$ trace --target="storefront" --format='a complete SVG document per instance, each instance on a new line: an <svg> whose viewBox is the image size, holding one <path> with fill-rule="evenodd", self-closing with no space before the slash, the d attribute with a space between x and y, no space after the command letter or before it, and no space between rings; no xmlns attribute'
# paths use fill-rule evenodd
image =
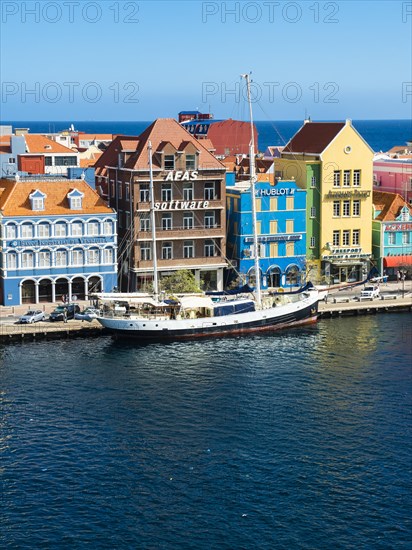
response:
<svg viewBox="0 0 412 550"><path fill-rule="evenodd" d="M330 284L336 284L348 282L355 282L364 280L369 272L370 266L371 254L363 253L361 247L353 247L351 248L336 248L328 255L322 256L322 265L325 276L325 280Z"/></svg>

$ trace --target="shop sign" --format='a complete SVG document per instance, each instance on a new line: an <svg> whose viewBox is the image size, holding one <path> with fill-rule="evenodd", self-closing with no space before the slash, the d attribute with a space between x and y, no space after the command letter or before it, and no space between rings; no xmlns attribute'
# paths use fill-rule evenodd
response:
<svg viewBox="0 0 412 550"><path fill-rule="evenodd" d="M185 201L173 200L169 202L157 202L153 205L155 210L188 210L201 209L205 209L209 208L209 201Z"/></svg>
<svg viewBox="0 0 412 550"><path fill-rule="evenodd" d="M293 188L274 188L270 189L260 189L256 190L255 195L259 197L266 196L287 196L294 195L296 190Z"/></svg>
<svg viewBox="0 0 412 550"><path fill-rule="evenodd" d="M371 191L370 190L366 191L354 190L340 191L334 191L330 190L325 196L326 199L333 198L366 198L370 196L371 195Z"/></svg>
<svg viewBox="0 0 412 550"><path fill-rule="evenodd" d="M53 246L81 245L92 244L101 244L105 243L110 239L102 237L89 238L85 237L74 238L58 239L51 238L44 240L35 239L27 240L14 240L7 243L7 247L39 247L44 246L48 247Z"/></svg>
<svg viewBox="0 0 412 550"><path fill-rule="evenodd" d="M192 181L197 179L198 175L198 171L190 171L192 172L185 170L187 171L172 171L168 172L167 177L166 175L165 181Z"/></svg>
<svg viewBox="0 0 412 550"><path fill-rule="evenodd" d="M258 236L258 243L275 242L298 241L302 239L302 235L300 234L292 234L292 235ZM254 237L247 237L244 239L246 244L247 243L252 243L254 239L252 238Z"/></svg>
<svg viewBox="0 0 412 550"><path fill-rule="evenodd" d="M389 224L385 225L385 231L412 231L412 223L391 223L393 224Z"/></svg>

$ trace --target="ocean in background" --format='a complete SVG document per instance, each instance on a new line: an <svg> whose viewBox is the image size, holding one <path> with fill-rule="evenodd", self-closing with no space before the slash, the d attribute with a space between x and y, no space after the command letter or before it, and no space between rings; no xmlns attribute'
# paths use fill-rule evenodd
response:
<svg viewBox="0 0 412 550"><path fill-rule="evenodd" d="M0 547L6 549L160 549L369 550L411 549L412 531L412 314L389 314L325 320L311 327L281 331L266 335L164 344L130 345L105 337L0 346L1 383L0 456L1 507L0 520Z"/></svg>
<svg viewBox="0 0 412 550"><path fill-rule="evenodd" d="M28 127L32 133L55 132L68 129L70 125L74 124L75 129L90 133L106 133L132 135L139 135L152 121L72 121L2 121L1 124L11 124L15 127ZM404 145L407 141L412 140L412 120L354 120L353 125L367 142L374 151L386 151L396 145ZM256 121L259 137L259 150L264 152L269 145L285 145L287 142L302 125L302 121Z"/></svg>

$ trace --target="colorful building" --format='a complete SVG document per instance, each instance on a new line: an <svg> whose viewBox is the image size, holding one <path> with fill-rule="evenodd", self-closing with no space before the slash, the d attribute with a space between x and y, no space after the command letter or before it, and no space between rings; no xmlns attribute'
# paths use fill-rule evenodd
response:
<svg viewBox="0 0 412 550"><path fill-rule="evenodd" d="M373 181L373 151L352 125L350 121L338 123L319 123L306 121L301 129L295 134L282 151L280 159L275 159L275 178L294 179L300 187L307 190L307 208L306 215L308 272L311 279L321 282L338 282L362 280L369 270L372 253L371 230L372 197Z"/></svg>
<svg viewBox="0 0 412 550"><path fill-rule="evenodd" d="M393 193L401 195L409 204L412 204L412 158L405 158L403 159L385 159L375 160L373 164L374 190L379 191Z"/></svg>
<svg viewBox="0 0 412 550"><path fill-rule="evenodd" d="M154 266L153 232L156 238L157 267L160 277L185 269L191 270L200 286L206 289L223 290L223 273L226 266L226 204L225 168L203 144L203 140L198 140L190 134L174 119L157 119L138 137L117 136L96 163L97 185L105 186L109 203L118 213L120 270L122 275L121 290L127 291L148 289L152 283ZM153 230L150 212L151 204L149 193L150 172L148 145L150 141L152 148L152 172L154 188L155 226Z"/></svg>
<svg viewBox="0 0 412 550"><path fill-rule="evenodd" d="M116 215L84 180L59 179L43 181L26 178L18 180L0 179L0 219L1 233L0 278L1 303L7 306L28 303L55 302L66 296L70 299L87 299L91 292L110 291L117 285L117 259Z"/></svg>
<svg viewBox="0 0 412 550"><path fill-rule="evenodd" d="M407 203L399 194L375 191L373 194L373 206L372 241L373 251L374 257L377 263L377 267L381 274L386 274L392 279L396 279L398 271L405 271L410 275L412 271L412 206Z"/></svg>
<svg viewBox="0 0 412 550"><path fill-rule="evenodd" d="M268 181L257 181L256 189L257 226L262 288L291 286L301 284L305 276L306 258L306 190L299 188L295 181L278 181L275 186ZM255 277L252 214L252 200L249 182L239 182L235 185L227 188L227 204L228 226L227 244L228 258L234 269L231 277L236 278L235 271L243 281L254 285Z"/></svg>

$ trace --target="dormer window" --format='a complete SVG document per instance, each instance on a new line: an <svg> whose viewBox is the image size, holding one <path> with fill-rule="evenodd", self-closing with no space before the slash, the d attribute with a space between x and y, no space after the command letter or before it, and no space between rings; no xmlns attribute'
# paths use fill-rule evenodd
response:
<svg viewBox="0 0 412 550"><path fill-rule="evenodd" d="M31 205L31 209L35 211L42 211L45 209L44 202L47 195L43 193L39 190L37 190L32 193L29 196L30 201Z"/></svg>
<svg viewBox="0 0 412 550"><path fill-rule="evenodd" d="M164 169L167 170L174 170L175 168L175 159L174 155L165 155L164 158Z"/></svg>
<svg viewBox="0 0 412 550"><path fill-rule="evenodd" d="M196 155L192 154L187 154L186 157L186 170L195 170L196 168Z"/></svg>
<svg viewBox="0 0 412 550"><path fill-rule="evenodd" d="M407 207L403 207L401 211L401 213L400 217L402 222L408 222L410 217L409 211Z"/></svg>
<svg viewBox="0 0 412 550"><path fill-rule="evenodd" d="M84 195L83 193L76 189L74 189L67 195L69 203L69 208L72 210L81 210L82 208L82 202Z"/></svg>

